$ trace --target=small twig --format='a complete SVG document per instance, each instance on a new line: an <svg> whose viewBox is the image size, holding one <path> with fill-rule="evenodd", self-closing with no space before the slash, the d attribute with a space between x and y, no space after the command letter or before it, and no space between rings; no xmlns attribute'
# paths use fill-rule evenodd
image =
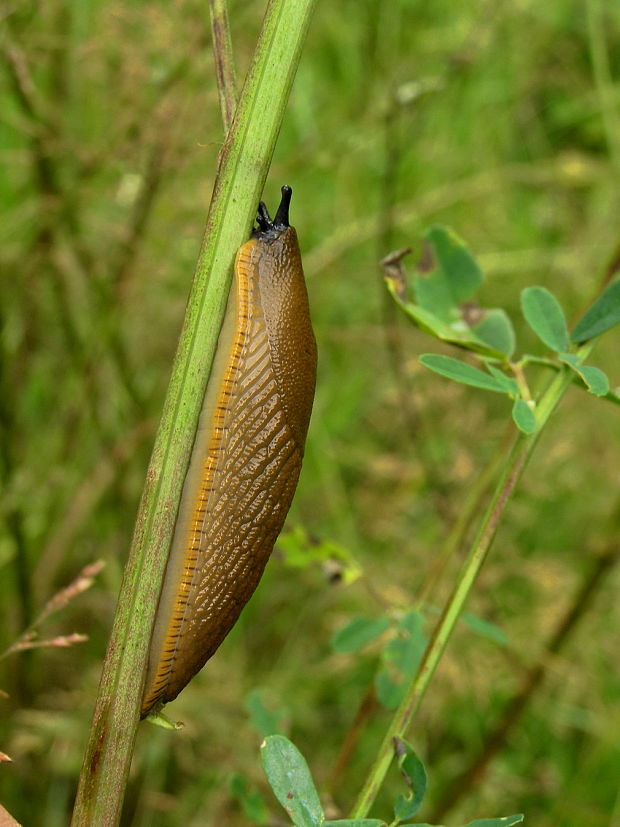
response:
<svg viewBox="0 0 620 827"><path fill-rule="evenodd" d="M87 639L87 637L76 633L66 636L58 636L52 639L38 641L36 629L51 615L61 610L78 595L91 587L97 574L103 569L105 563L101 560L87 565L70 584L51 598L37 617L10 647L0 654L0 660L16 652L35 648L69 646Z"/></svg>
<svg viewBox="0 0 620 827"><path fill-rule="evenodd" d="M66 606L74 598L91 587L95 578L105 566L103 559L89 564L83 568L75 579L66 587L51 598L45 606L43 610L31 626L33 628L40 626L50 615L57 612Z"/></svg>
<svg viewBox="0 0 620 827"><path fill-rule="evenodd" d="M84 642L88 640L88 636L83 634L75 633L55 637L50 639L38 640L33 639L35 632L30 635L24 636L0 655L0 659L3 659L9 655L24 651L31 650L38 648L67 648L76 644Z"/></svg>

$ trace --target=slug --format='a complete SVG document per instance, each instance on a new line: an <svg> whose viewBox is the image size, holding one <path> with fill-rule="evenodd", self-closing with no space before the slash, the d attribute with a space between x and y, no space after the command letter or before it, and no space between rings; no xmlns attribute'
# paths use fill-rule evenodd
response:
<svg viewBox="0 0 620 827"><path fill-rule="evenodd" d="M184 484L152 636L141 713L143 717L175 698L223 642L258 584L290 506L299 476L315 389L317 356L297 235L289 223L290 187L282 187L282 199L273 222L263 202L258 206L257 227L235 257L234 276Z"/></svg>

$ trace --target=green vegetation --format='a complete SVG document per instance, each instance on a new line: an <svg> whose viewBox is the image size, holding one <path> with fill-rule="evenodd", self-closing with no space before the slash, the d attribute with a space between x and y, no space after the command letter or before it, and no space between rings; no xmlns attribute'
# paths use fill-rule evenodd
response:
<svg viewBox="0 0 620 827"><path fill-rule="evenodd" d="M597 0L498 4L364 0L318 3L263 196L271 207L283 183L294 187L292 218L300 236L319 350L319 383L302 478L287 528L254 598L223 647L166 713L187 725L179 732L140 725L122 823L147 827L286 823L260 765L259 746L263 737L299 766L310 811L299 824L364 823L393 818L451 825L510 823L573 825L615 827L619 822L617 672L619 517L618 337L620 164L620 9ZM200 244L223 138L206 3L52 1L7 9L1 21L0 193L5 210L0 232L0 516L0 598L3 612L0 683L0 748L13 762L0 764L0 801L22 824L59 827L69 820L115 605ZM263 4L229 3L237 77L244 79L260 27ZM393 752L390 730L414 688L415 720ZM425 688L417 670L447 618L450 626ZM375 801L360 802L378 763L393 763ZM392 256L379 267L391 250L413 246L411 259ZM429 782L422 802L419 758L423 759ZM262 760L277 798L279 786L263 750Z"/></svg>

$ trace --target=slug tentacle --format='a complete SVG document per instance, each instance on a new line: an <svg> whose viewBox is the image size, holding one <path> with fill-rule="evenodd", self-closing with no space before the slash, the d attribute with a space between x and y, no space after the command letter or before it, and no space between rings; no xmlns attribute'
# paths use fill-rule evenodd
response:
<svg viewBox="0 0 620 827"><path fill-rule="evenodd" d="M257 218L259 228L237 253L233 282L182 495L151 644L142 711L143 716L162 703L172 700L218 648L256 587L283 524L297 484L313 400L316 370L316 347L310 323L307 296L295 230L287 225L291 188L282 187L282 201L273 222L262 203Z"/></svg>

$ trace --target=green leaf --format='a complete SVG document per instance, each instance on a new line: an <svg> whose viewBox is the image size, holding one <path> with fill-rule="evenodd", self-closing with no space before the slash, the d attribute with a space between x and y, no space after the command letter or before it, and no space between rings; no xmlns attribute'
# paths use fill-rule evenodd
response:
<svg viewBox="0 0 620 827"><path fill-rule="evenodd" d="M394 300L403 312L407 314L417 327L428 334L445 342L456 344L471 351L495 358L504 358L506 353L494 347L477 336L464 317L463 310L455 307L449 319L442 319L428 310L414 303L403 298L399 286L392 278L386 277L385 281L388 289ZM480 311L484 314L496 312L492 311Z"/></svg>
<svg viewBox="0 0 620 827"><path fill-rule="evenodd" d="M398 764L408 789L407 795L399 795L396 799L394 806L395 818L400 821L415 815L421 807L426 792L428 780L426 770L423 763L408 742L401 738L395 738L395 749L398 760Z"/></svg>
<svg viewBox="0 0 620 827"><path fill-rule="evenodd" d="M285 715L285 711L283 710L272 712L264 706L260 690L254 689L247 694L245 700L245 707L250 716L250 720L255 729L260 733L262 737L280 732L281 729L280 722Z"/></svg>
<svg viewBox="0 0 620 827"><path fill-rule="evenodd" d="M524 814L519 814L501 818L487 818L477 819L469 823L464 827L511 827L516 824L520 823L524 821Z"/></svg>
<svg viewBox="0 0 620 827"><path fill-rule="evenodd" d="M463 241L451 229L435 224L424 236L426 242L422 258L417 267L418 273L414 281L415 296L417 304L443 319L449 319L459 304L472 296L483 279L480 269Z"/></svg>
<svg viewBox="0 0 620 827"><path fill-rule="evenodd" d="M359 616L354 618L347 624L333 635L331 639L331 646L334 651L341 653L348 653L355 652L362 648L377 638L390 626L390 620L386 617L375 619L371 619Z"/></svg>
<svg viewBox="0 0 620 827"><path fill-rule="evenodd" d="M529 435L535 432L537 427L537 422L535 413L525 400L521 398L517 398L513 404L512 413L513 420L519 429L524 433Z"/></svg>
<svg viewBox="0 0 620 827"><path fill-rule="evenodd" d="M569 339L565 316L561 306L557 300L546 288L535 286L524 289L521 294L521 305L523 314L528 324L547 347L554 351L566 351L569 344Z"/></svg>
<svg viewBox="0 0 620 827"><path fill-rule="evenodd" d="M577 324L571 335L572 342L579 344L600 335L616 325L620 322L620 280L610 285L588 310Z"/></svg>
<svg viewBox="0 0 620 827"><path fill-rule="evenodd" d="M271 735L266 738L261 746L261 759L264 770L270 785L279 802L290 816L295 827L320 827L324 821L324 814L307 763L297 748L286 737L279 735Z"/></svg>
<svg viewBox="0 0 620 827"><path fill-rule="evenodd" d="M583 365L575 354L565 353L559 353L560 360L571 367L581 378L585 383L589 392L599 397L607 395L610 391L609 381L605 373L601 370L595 367Z"/></svg>
<svg viewBox="0 0 620 827"><path fill-rule="evenodd" d="M513 327L509 317L503 309L497 308L486 310L481 321L472 326L471 330L478 338L487 344L493 349L502 353L509 357L512 356L516 346L516 339Z"/></svg>
<svg viewBox="0 0 620 827"><path fill-rule="evenodd" d="M446 227L434 226L426 233L422 257L417 268L418 274L414 280L414 290L417 303L443 320L458 316L458 305L473 295L482 280L482 275L476 263L468 251L463 241Z"/></svg>
<svg viewBox="0 0 620 827"><path fill-rule="evenodd" d="M605 396L609 393L610 389L609 381L605 373L601 370L595 367L582 365L579 371L587 385L590 392L599 397Z"/></svg>
<svg viewBox="0 0 620 827"><path fill-rule="evenodd" d="M324 827L332 827L332 825L340 827L386 827L386 822L376 819L343 819L339 820L324 821Z"/></svg>
<svg viewBox="0 0 620 827"><path fill-rule="evenodd" d="M505 385L497 379L474 367L453 358L437 354L424 354L418 359L424 366L437 373L460 383L500 393L506 393Z"/></svg>
<svg viewBox="0 0 620 827"><path fill-rule="evenodd" d="M504 631L496 625L472 614L465 612L461 616L462 621L468 625L471 629L482 636L487 638L501 645L508 645L508 638Z"/></svg>

